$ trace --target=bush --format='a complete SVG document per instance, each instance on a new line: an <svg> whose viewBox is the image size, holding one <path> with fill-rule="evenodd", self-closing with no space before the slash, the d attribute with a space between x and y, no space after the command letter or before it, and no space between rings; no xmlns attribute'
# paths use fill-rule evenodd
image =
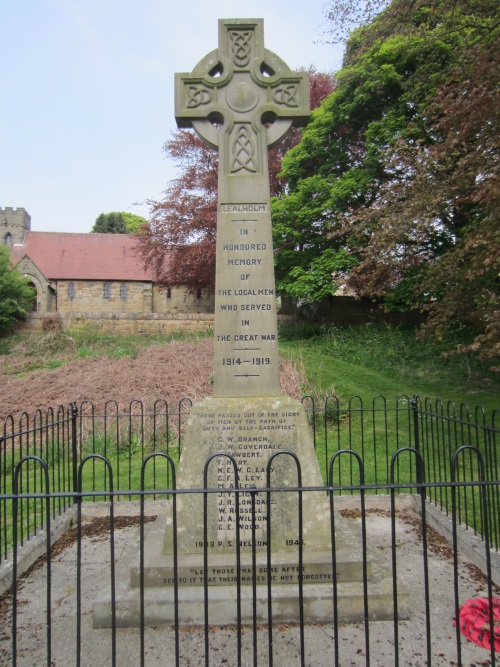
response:
<svg viewBox="0 0 500 667"><path fill-rule="evenodd" d="M60 333L63 328L63 323L61 315L58 313L46 313L42 318L42 329L44 333Z"/></svg>
<svg viewBox="0 0 500 667"><path fill-rule="evenodd" d="M36 298L36 294L28 279L23 276L11 262L9 250L4 246L0 246L0 331L7 332L20 320L26 319L33 308Z"/></svg>

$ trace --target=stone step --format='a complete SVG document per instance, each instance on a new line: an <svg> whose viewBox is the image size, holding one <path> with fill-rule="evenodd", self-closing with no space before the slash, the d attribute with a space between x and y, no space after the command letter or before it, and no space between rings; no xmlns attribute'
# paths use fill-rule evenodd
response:
<svg viewBox="0 0 500 667"><path fill-rule="evenodd" d="M175 595L171 557L160 553L160 548L167 516L163 515L149 525L145 540L145 578L144 597L146 626L170 625L175 622ZM333 623L333 605L334 593L331 562L331 555L324 552L304 554L304 575L310 575L302 587L304 623ZM131 541L128 552L117 564L115 601L117 627L139 627L140 621L139 530ZM219 569L227 569L227 573L216 574L217 565L209 562L210 571L216 581L209 582L208 595L209 623L220 626L237 624L236 604L237 592L234 554L213 554L211 558L217 558ZM365 596L361 562L341 549L337 554L337 604L338 622L359 622L365 618L364 600ZM300 589L297 579L297 570L282 573L284 568L297 566L297 560L288 552L284 554L273 554L272 563L277 570L271 583L272 609L273 622L297 623L300 618ZM199 555L189 554L179 558L178 571L179 582L178 593L179 625L204 625L205 593L202 573L190 575L191 569L200 565ZM393 581L389 564L368 558L367 573L368 617L372 620L393 620ZM265 578L265 582L258 581L255 590L249 581L240 587L242 624L253 624L254 610L257 623L268 623L268 596L267 573L257 573ZM106 628L112 625L111 589L103 589L95 601L93 611L94 628ZM398 591L398 619L409 619L408 595L400 585ZM257 567L268 567L260 553ZM328 579L312 579L313 573L327 575ZM349 525L343 525L342 530L354 534ZM248 553L241 559L248 568ZM170 574L171 581L164 582L165 573ZM293 576L291 580L282 581L281 576Z"/></svg>
<svg viewBox="0 0 500 667"><path fill-rule="evenodd" d="M144 546L144 587L168 587L174 584L173 555L161 553L164 532L170 517L166 515L159 517L148 529ZM321 583L333 582L332 551L303 552L301 576L302 582L307 585ZM235 585L238 573L235 553L209 554L207 576L209 586ZM298 550L297 553L286 552L272 553L271 566L271 579L274 584L289 584L298 583L299 575ZM204 563L202 554L179 554L177 566L177 581L179 586L204 586ZM352 550L344 547L336 551L336 570L338 582L363 581L363 563L361 559L352 555ZM242 585L252 585L254 568L252 554L242 553L240 557L240 566L239 571ZM266 553L261 549L255 556L256 585L264 585L268 582ZM130 588L140 587L139 545L137 545L136 556L130 567ZM371 578L371 564L366 562L367 580Z"/></svg>
<svg viewBox="0 0 500 667"><path fill-rule="evenodd" d="M331 583L303 585L303 615L305 623L334 623L333 598L333 587ZM376 571L367 586L368 602L368 619L377 621L392 620L394 616L392 577L375 567ZM175 623L175 608L174 587L144 588L145 626L171 625ZM210 586L208 593L208 620L211 625L220 626L237 625L237 597L236 586ZM337 610L339 623L360 622L365 618L364 597L364 587L362 582L344 582L337 585ZM178 626L199 626L205 623L205 605L204 586L187 586L178 588ZM298 623L300 618L299 585L272 585L272 622ZM118 581L116 591L116 627L138 627L140 623L140 589L129 587L128 582ZM241 623L248 626L253 623L255 607L255 621L260 624L268 623L268 586L256 586L255 599L252 586L241 586ZM94 628L108 628L112 626L111 603L111 593L109 589L102 592L94 602L93 617ZM398 619L404 620L409 618L409 596L402 590L398 594Z"/></svg>

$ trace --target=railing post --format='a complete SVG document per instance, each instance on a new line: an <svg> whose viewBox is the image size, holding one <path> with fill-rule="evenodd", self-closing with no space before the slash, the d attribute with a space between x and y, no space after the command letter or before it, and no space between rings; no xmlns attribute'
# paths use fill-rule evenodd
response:
<svg viewBox="0 0 500 667"><path fill-rule="evenodd" d="M413 417L413 424L414 446L415 450L420 453L419 431L418 414L418 402L417 397L415 394L412 398L410 403Z"/></svg>
<svg viewBox="0 0 500 667"><path fill-rule="evenodd" d="M76 495L78 491L78 451L77 428L78 408L76 402L71 404L71 438L72 458L72 462L73 492L75 493L74 500L75 504L79 503L81 499Z"/></svg>
<svg viewBox="0 0 500 667"><path fill-rule="evenodd" d="M420 454L419 423L418 401L418 397L415 395L413 395L410 403L412 412L413 422L414 449ZM420 483L422 482L421 476L420 466L417 465L417 482Z"/></svg>

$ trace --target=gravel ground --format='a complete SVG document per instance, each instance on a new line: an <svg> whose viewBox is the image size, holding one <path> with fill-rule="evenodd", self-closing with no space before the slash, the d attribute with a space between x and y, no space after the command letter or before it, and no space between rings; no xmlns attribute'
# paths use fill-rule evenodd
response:
<svg viewBox="0 0 500 667"><path fill-rule="evenodd" d="M427 666L423 588L421 525L417 515L406 510L398 512L396 523L398 578L410 593L411 620L399 623L399 664L403 667L422 667ZM83 541L81 666L111 666L111 631L92 628L92 607L95 596L109 581L109 545L105 520L94 516L85 526ZM429 555L431 642L432 666L458 666L455 632L453 625L454 609L452 551L439 533L428 529ZM76 640L76 551L75 534L70 531L57 543L52 562L52 667L64 667L75 664ZM20 667L46 667L46 565L41 561L19 582L18 605L18 640L17 663ZM395 663L393 622L369 622L370 664L366 658L365 632L362 624L343 625L338 629L339 663L342 667L367 666L389 667ZM334 626L326 624L305 626L305 666L320 667L334 664ZM145 665L175 666L174 631L170 628L148 628L145 633ZM385 510L374 509L367 512L367 536L372 557L390 562L390 514ZM279 624L273 630L274 666L279 667L299 665L299 629L295 626ZM234 628L211 628L209 635L210 666L236 666L236 633ZM202 628L182 628L180 632L180 664L186 667L205 665L205 636ZM140 632L136 629L119 629L117 633L117 666L122 667L138 667L140 663ZM485 581L480 570L462 559L459 565L460 602L486 594ZM8 595L1 603L0 665L10 665L12 660L10 630L13 606ZM136 517L124 516L118 520L116 534L116 558L118 563L138 527ZM462 665L472 667L491 665L488 651L462 639ZM269 664L267 630L261 626L257 631L257 656L259 667ZM243 629L242 665L253 665L253 631L247 627ZM360 525L359 511L341 510L354 524Z"/></svg>

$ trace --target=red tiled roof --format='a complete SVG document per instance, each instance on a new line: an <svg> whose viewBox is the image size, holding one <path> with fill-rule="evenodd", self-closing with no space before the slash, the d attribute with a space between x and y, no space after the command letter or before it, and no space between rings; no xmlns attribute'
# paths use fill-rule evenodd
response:
<svg viewBox="0 0 500 667"><path fill-rule="evenodd" d="M151 281L152 277L143 267L135 252L136 241L133 235L121 234L71 233L40 232L26 232L24 244L14 246L12 250L12 260L17 264L26 254L49 280L62 279L87 280L128 280Z"/></svg>

